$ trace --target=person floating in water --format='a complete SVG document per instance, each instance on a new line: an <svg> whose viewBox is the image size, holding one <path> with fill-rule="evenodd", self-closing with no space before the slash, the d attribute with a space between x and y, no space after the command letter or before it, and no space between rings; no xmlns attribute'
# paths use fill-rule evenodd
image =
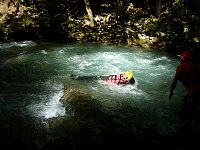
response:
<svg viewBox="0 0 200 150"><path fill-rule="evenodd" d="M129 71L126 71L121 74L117 74L105 76L77 76L73 74L71 74L71 78L73 79L82 80L99 80L104 81L108 83L121 84L134 84L135 82L134 75L131 71L127 70Z"/></svg>

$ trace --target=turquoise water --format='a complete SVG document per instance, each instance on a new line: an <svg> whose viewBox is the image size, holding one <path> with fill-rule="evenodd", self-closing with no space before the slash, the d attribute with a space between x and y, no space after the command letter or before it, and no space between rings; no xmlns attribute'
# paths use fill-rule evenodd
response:
<svg viewBox="0 0 200 150"><path fill-rule="evenodd" d="M164 51L131 47L104 45L89 43L56 44L52 43L38 45L31 41L23 41L21 42L4 43L0 44L0 62L1 80L0 107L1 117L5 119L6 115L15 111L23 113L23 117L32 117L38 119L47 120L55 117L72 115L66 111L59 100L63 95L65 86L80 86L102 104L100 109L108 114L114 113L122 107L127 106L138 109L134 113L126 112L118 112L119 115L127 119L130 124L135 122L145 128L151 127L155 128L158 132L164 135L174 134L178 121L178 114L180 101L185 92L182 86L178 83L173 100L169 101L168 96L169 87L179 61L176 57ZM136 85L111 85L96 81L78 81L70 79L70 74L74 74L82 76L118 74L126 70L130 70L135 73Z"/></svg>

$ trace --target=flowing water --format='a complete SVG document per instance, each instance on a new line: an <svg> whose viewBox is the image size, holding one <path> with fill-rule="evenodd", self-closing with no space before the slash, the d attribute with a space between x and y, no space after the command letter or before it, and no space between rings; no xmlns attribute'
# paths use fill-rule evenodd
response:
<svg viewBox="0 0 200 150"><path fill-rule="evenodd" d="M72 85L82 88L90 94L101 103L101 110L107 114L114 114L127 119L128 127L135 122L142 128L154 128L160 135L167 136L173 134L176 130L178 122L178 116L180 100L184 94L184 89L180 83L177 86L173 100L169 101L168 96L169 87L179 61L176 57L163 51L133 47L128 47L96 44L92 43L51 44L38 45L31 41L21 41L23 42L0 43L0 75L1 79L0 86L0 108L1 128L5 129L9 128L10 124L15 124L16 118L12 119L13 114L18 118L22 118L28 122L30 118L39 129L41 124L45 124L44 128L48 128L48 120L57 117L70 117L71 114L64 108L60 100L64 93L64 87ZM131 70L134 74L136 81L135 85L111 85L96 81L84 80L79 81L70 79L70 74L82 76L95 76L115 74L121 73L127 70ZM121 108L125 106L130 106L126 108L133 108L138 110L136 111L124 110L120 112L116 113Z"/></svg>

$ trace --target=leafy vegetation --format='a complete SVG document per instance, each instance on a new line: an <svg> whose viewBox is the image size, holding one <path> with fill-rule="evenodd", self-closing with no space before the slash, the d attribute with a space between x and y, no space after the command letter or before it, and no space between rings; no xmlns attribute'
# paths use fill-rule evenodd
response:
<svg viewBox="0 0 200 150"><path fill-rule="evenodd" d="M150 0L141 1L125 0L102 0L98 1L92 0L54 0L50 1L44 0L5 0L1 2L0 13L0 41L34 40L39 42L48 41L62 42L69 41L93 41L103 43L122 44L163 49L179 49L192 48L199 39L200 38L199 21L200 19L198 14L200 13L199 0L189 0L156 0L158 1ZM94 21L93 25L90 24Z"/></svg>

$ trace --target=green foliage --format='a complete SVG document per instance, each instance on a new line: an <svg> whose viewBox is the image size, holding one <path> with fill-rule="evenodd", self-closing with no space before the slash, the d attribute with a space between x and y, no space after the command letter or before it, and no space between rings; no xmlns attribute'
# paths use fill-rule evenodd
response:
<svg viewBox="0 0 200 150"><path fill-rule="evenodd" d="M147 0L143 1L127 0L124 1L120 0L98 0L100 1L90 0L91 7L94 17L98 15L104 18L98 22L96 26L92 28L87 25L89 20L85 8L84 0L54 0L48 1L49 0L19 1L15 1L15 6L19 8L17 11L6 15L6 21L0 23L0 38L4 40L21 40L25 39L55 41L73 40L94 41L106 43L123 44L127 44L127 42L137 45L138 34L144 34L150 37L157 37L161 43L165 43L169 47L183 48L192 45L194 39L200 37L200 31L199 26L200 20L199 16L200 8L199 0L162 0L161 13L159 17L155 16L156 9L157 5L155 0ZM21 9L25 7L24 12L20 14ZM105 18L109 16L110 16L106 22Z"/></svg>
<svg viewBox="0 0 200 150"><path fill-rule="evenodd" d="M196 23L198 19L197 18L196 14L195 14L189 10L187 5L185 4L183 0L176 0L175 2L171 3L169 3L163 7L163 11L161 14L159 19L151 24L146 28L145 29L145 33L156 36L158 36L157 32L163 32L165 36L160 37L167 45L171 50L172 46L174 48L178 48L182 49L189 48L193 45L194 42L193 39L196 35L197 37L197 30L194 29L194 22Z"/></svg>

